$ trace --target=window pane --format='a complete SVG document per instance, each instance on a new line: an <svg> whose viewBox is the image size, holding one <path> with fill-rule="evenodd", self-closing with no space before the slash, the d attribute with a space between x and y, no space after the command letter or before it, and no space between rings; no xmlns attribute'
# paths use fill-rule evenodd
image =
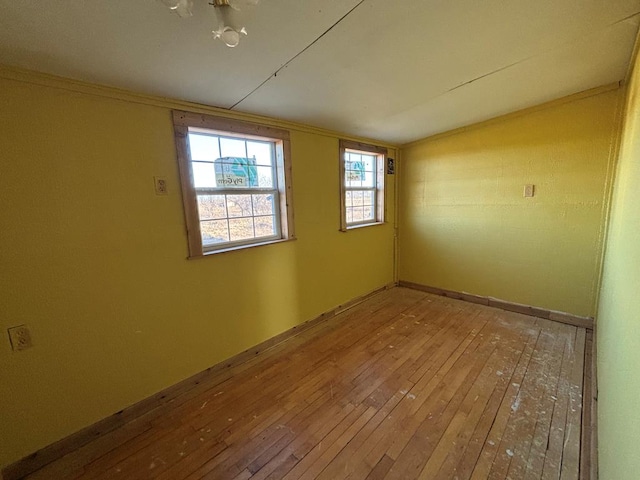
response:
<svg viewBox="0 0 640 480"><path fill-rule="evenodd" d="M364 191L362 192L363 198L363 204L364 206L371 205L375 205L375 195L374 191Z"/></svg>
<svg viewBox="0 0 640 480"><path fill-rule="evenodd" d="M253 218L234 218L229 220L230 241L234 241L241 240L250 239L255 237L253 223Z"/></svg>
<svg viewBox="0 0 640 480"><path fill-rule="evenodd" d="M276 234L275 223L275 216L260 216L254 218L255 224L255 233L256 237L272 236Z"/></svg>
<svg viewBox="0 0 640 480"><path fill-rule="evenodd" d="M346 219L347 223L352 223L353 221L353 207L347 207L346 210Z"/></svg>
<svg viewBox="0 0 640 480"><path fill-rule="evenodd" d="M245 195L227 195L227 208L229 217L248 217L253 216L251 194L247 194Z"/></svg>
<svg viewBox="0 0 640 480"><path fill-rule="evenodd" d="M254 164L254 160L243 157L224 157L215 161L215 174L218 188L245 188L258 187L258 168Z"/></svg>
<svg viewBox="0 0 640 480"><path fill-rule="evenodd" d="M273 144L264 142L251 141L247 141L246 145L247 149L247 157L256 159L256 164L259 165L272 166L273 164L272 154L273 150Z"/></svg>
<svg viewBox="0 0 640 480"><path fill-rule="evenodd" d="M345 185L348 187L362 187L362 180L364 177L364 173L350 170L345 170Z"/></svg>
<svg viewBox="0 0 640 480"><path fill-rule="evenodd" d="M353 153L347 152L345 154L345 164L346 168L349 168L354 167L355 169L355 164L359 163L361 159L361 155Z"/></svg>
<svg viewBox="0 0 640 480"><path fill-rule="evenodd" d="M348 207L353 206L352 197L352 191L346 191L345 194L345 205Z"/></svg>
<svg viewBox="0 0 640 480"><path fill-rule="evenodd" d="M193 133L189 133L189 142L191 158L192 160L205 161L213 161L220 156L217 136L201 135Z"/></svg>
<svg viewBox="0 0 640 480"><path fill-rule="evenodd" d="M362 155L362 159L364 163L364 167L366 171L368 171L372 172L376 170L375 166L376 168L375 156L367 155Z"/></svg>
<svg viewBox="0 0 640 480"><path fill-rule="evenodd" d="M259 166L257 169L258 182L258 186L262 188L273 188L273 168L269 167Z"/></svg>
<svg viewBox="0 0 640 480"><path fill-rule="evenodd" d="M364 211L362 207L353 207L353 222L360 222L364 220Z"/></svg>
<svg viewBox="0 0 640 480"><path fill-rule="evenodd" d="M216 188L216 177L213 163L192 162L192 167L194 182L194 186L197 188Z"/></svg>
<svg viewBox="0 0 640 480"><path fill-rule="evenodd" d="M362 155L346 152L345 155L345 184L348 186L361 186L362 182L365 178L365 165L362 159Z"/></svg>
<svg viewBox="0 0 640 480"><path fill-rule="evenodd" d="M350 152L345 152L345 185L351 187L375 187L376 169L376 156L374 155L361 154Z"/></svg>
<svg viewBox="0 0 640 480"><path fill-rule="evenodd" d="M274 201L274 195L270 194L262 194L260 195L253 195L253 209L254 215L271 215L275 214Z"/></svg>
<svg viewBox="0 0 640 480"><path fill-rule="evenodd" d="M198 211L201 220L217 219L226 218L227 216L225 199L225 195L198 195Z"/></svg>
<svg viewBox="0 0 640 480"><path fill-rule="evenodd" d="M374 210L375 209L371 206L367 206L363 207L363 220L375 221Z"/></svg>
<svg viewBox="0 0 640 480"><path fill-rule="evenodd" d="M246 157L245 141L241 139L236 139L230 138L220 137L220 145L221 153L220 157Z"/></svg>
<svg viewBox="0 0 640 480"><path fill-rule="evenodd" d="M352 191L352 205L355 206L362 206L363 204L363 192L361 191Z"/></svg>
<svg viewBox="0 0 640 480"><path fill-rule="evenodd" d="M227 222L227 220L215 220L211 221L204 221L200 222L202 241L204 245L212 245L229 241L229 232Z"/></svg>
<svg viewBox="0 0 640 480"><path fill-rule="evenodd" d="M375 187L375 176L374 172L364 171L363 176L362 186L367 187Z"/></svg>

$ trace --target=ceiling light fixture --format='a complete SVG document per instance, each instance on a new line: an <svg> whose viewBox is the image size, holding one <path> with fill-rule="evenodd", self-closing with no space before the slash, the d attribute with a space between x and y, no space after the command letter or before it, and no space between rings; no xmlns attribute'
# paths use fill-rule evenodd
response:
<svg viewBox="0 0 640 480"><path fill-rule="evenodd" d="M218 28L212 32L215 39L219 39L229 47L235 47L240 43L241 35L247 35L247 30L241 17L243 16L241 9L247 6L255 6L259 0L212 0L209 4L214 7L218 21ZM159 0L166 6L183 18L192 16L193 0Z"/></svg>

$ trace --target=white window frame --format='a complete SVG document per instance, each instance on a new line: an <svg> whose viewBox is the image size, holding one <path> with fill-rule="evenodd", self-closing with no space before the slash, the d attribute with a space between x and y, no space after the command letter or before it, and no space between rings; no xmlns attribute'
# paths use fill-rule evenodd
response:
<svg viewBox="0 0 640 480"><path fill-rule="evenodd" d="M283 129L227 118L181 111L173 111L173 119L185 217L189 251L189 258L199 258L207 255L245 248L291 240L295 238L293 223L292 191L289 132ZM274 144L275 162L275 175L273 188L231 188L227 189L215 188L195 188L189 143L189 131L199 134L208 133L218 136L250 140L266 141ZM270 237L262 237L237 241L231 241L209 246L203 245L200 225L201 221L198 209L198 193L221 195L227 194L272 193L276 195L275 207L279 213L276 217L276 234Z"/></svg>
<svg viewBox="0 0 640 480"><path fill-rule="evenodd" d="M387 153L388 153L386 148L354 141L344 140L340 140L339 148L340 182L340 205L341 209L340 230L344 232L357 228L375 225L384 224L385 220L385 169ZM347 187L345 177L346 152L352 152L375 156L376 162L375 186L371 187ZM347 222L347 216L346 193L349 191L360 191L369 189L375 192L374 219L360 222Z"/></svg>

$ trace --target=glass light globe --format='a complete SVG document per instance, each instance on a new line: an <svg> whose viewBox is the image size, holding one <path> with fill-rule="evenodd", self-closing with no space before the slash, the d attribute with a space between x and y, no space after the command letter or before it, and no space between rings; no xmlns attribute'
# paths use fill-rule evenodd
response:
<svg viewBox="0 0 640 480"><path fill-rule="evenodd" d="M215 10L218 21L218 29L213 31L214 38L218 38L229 47L234 47L238 45L242 34L247 35L247 32L240 17L241 12L233 9L230 5L216 5Z"/></svg>
<svg viewBox="0 0 640 480"><path fill-rule="evenodd" d="M234 47L238 45L240 41L240 34L234 30L227 26L219 38L229 47Z"/></svg>

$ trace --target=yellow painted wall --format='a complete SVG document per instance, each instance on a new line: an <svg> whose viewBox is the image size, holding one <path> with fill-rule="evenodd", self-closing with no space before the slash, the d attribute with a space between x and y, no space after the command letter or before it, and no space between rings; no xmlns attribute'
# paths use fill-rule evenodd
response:
<svg viewBox="0 0 640 480"><path fill-rule="evenodd" d="M640 58L636 57L633 75L628 88L619 163L617 169L612 204L597 322L598 358L598 404L599 454L600 480L636 480L640 474L640 376L638 372L640 364L640 166Z"/></svg>
<svg viewBox="0 0 640 480"><path fill-rule="evenodd" d="M619 89L609 88L574 97L409 145L402 150L402 168L400 174L400 216L399 279L407 281L587 316L594 316L602 232L603 206L614 135ZM535 198L523 198L524 184L535 184Z"/></svg>
<svg viewBox="0 0 640 480"><path fill-rule="evenodd" d="M339 232L338 137L300 126L291 130L296 241L215 255L199 260L187 260L187 245L170 111L168 102L23 74L0 69L0 326L0 341L0 463L1 467L198 372L340 304L393 281L394 177L387 177L388 224L344 233ZM12 353L5 329L24 323L30 327L35 348ZM167 176L170 194L165 197L154 195L153 176Z"/></svg>

